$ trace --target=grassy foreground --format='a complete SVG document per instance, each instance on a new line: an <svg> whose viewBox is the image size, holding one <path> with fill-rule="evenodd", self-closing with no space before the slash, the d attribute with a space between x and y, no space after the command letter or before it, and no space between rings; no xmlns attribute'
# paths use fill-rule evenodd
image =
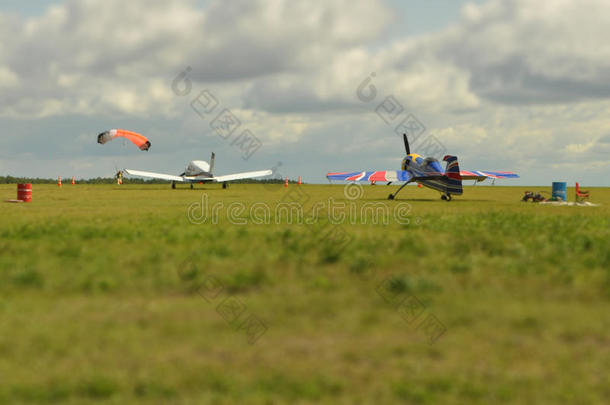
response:
<svg viewBox="0 0 610 405"><path fill-rule="evenodd" d="M164 185L66 185L35 185L32 204L0 203L0 403L123 404L493 404L604 404L610 397L610 189L591 188L592 200L601 207L553 207L519 202L525 187L466 187L464 195L447 204L434 191L407 186L395 202L384 199L396 187L374 186L345 190L343 186L232 185L226 191L215 185L173 190ZM287 214L276 219L274 208L279 201L293 201L309 209L322 205L314 224L289 224ZM0 185L1 200L16 198L16 185ZM390 213L387 223L371 223L384 206ZM208 219L202 212L202 195L210 210ZM334 219L325 207L335 205ZM363 210L365 203L383 204Z"/></svg>

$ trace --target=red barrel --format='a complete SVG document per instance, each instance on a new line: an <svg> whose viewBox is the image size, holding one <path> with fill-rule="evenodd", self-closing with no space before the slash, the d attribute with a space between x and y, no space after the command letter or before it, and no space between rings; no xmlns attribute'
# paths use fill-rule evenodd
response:
<svg viewBox="0 0 610 405"><path fill-rule="evenodd" d="M18 184L18 188L17 199L26 202L31 202L32 200L32 185L28 183L26 184Z"/></svg>

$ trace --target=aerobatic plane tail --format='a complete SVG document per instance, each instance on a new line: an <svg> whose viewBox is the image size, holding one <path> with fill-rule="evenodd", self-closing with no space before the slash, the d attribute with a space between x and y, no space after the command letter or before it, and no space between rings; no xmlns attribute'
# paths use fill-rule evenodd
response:
<svg viewBox="0 0 610 405"><path fill-rule="evenodd" d="M451 155L447 155L442 159L447 162L446 166L444 183L446 188L445 193L450 194L460 195L463 193L462 182L462 178L460 174L460 170L457 157Z"/></svg>
<svg viewBox="0 0 610 405"><path fill-rule="evenodd" d="M215 161L215 153L213 152L212 151L211 155L209 167L209 172L213 177L213 172Z"/></svg>

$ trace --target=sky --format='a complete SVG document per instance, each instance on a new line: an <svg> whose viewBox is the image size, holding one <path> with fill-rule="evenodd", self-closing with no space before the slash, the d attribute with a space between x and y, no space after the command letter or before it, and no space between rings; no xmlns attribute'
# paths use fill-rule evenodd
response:
<svg viewBox="0 0 610 405"><path fill-rule="evenodd" d="M433 156L456 155L464 170L504 170L517 172L522 178L502 181L507 185L548 185L553 181L579 182L588 186L609 186L610 113L610 3L606 0L490 0L468 1L442 0L233 0L145 0L67 1L36 0L0 2L0 175L86 178L113 175L118 167L179 174L190 160L206 160L216 152L216 174L272 168L277 176L302 177L305 182L324 183L326 172L399 169L404 150L400 133L408 132L412 152ZM120 139L104 145L96 144L97 134L116 127L143 133L153 144L147 153Z"/></svg>

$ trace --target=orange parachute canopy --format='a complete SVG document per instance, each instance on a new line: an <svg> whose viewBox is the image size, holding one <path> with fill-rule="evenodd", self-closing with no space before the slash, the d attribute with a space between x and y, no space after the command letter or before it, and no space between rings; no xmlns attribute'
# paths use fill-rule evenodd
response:
<svg viewBox="0 0 610 405"><path fill-rule="evenodd" d="M104 144L118 137L122 137L127 139L144 151L146 151L150 148L151 144L149 140L144 136L138 133L126 130L120 129L113 129L103 132L98 135L97 142L101 144Z"/></svg>

